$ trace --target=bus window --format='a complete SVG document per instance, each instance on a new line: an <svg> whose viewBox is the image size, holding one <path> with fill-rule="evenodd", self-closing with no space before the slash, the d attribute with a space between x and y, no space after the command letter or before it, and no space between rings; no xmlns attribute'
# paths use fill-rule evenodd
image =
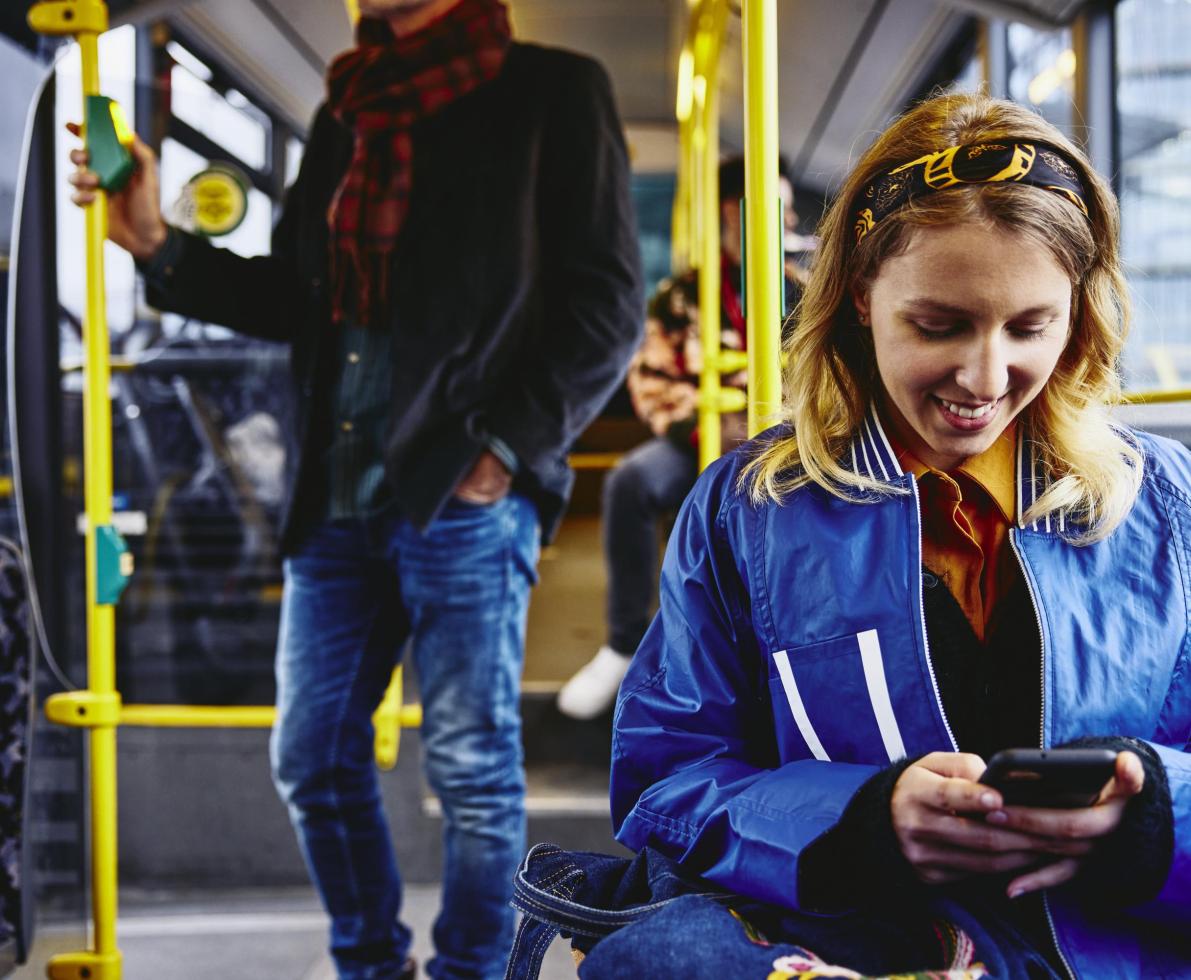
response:
<svg viewBox="0 0 1191 980"><path fill-rule="evenodd" d="M1020 23L1009 23L1007 41L1009 61L1009 97L1018 102L1034 107L1048 120L1070 136L1074 125L1073 103L1076 57L1072 47L1071 29L1042 31Z"/></svg>
<svg viewBox="0 0 1191 980"><path fill-rule="evenodd" d="M1191 6L1151 0L1125 0L1116 7L1117 73L1119 81L1116 98L1120 122L1120 195L1122 214L1122 250L1135 302L1134 322L1125 364L1129 388L1183 388L1191 385L1191 78L1186 71L1185 40L1191 30Z"/></svg>

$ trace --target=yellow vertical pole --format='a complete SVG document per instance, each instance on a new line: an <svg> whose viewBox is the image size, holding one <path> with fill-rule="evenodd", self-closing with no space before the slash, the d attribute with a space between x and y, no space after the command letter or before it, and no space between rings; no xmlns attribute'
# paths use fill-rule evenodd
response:
<svg viewBox="0 0 1191 980"><path fill-rule="evenodd" d="M777 101L778 81L776 0L742 0L742 38L745 81L745 153L746 161L745 250L747 267L746 299L749 375L748 430L751 436L777 421L781 406L780 349L781 344L782 256L778 170L779 144Z"/></svg>
<svg viewBox="0 0 1191 980"><path fill-rule="evenodd" d="M695 41L695 99L696 123L694 152L697 174L699 229L697 248L701 347L703 352L698 411L699 439L699 465L701 470L718 458L722 450L720 423L721 385L719 358L721 346L721 254L718 168L719 162L719 61L727 14L727 0L704 0L699 10L699 31Z"/></svg>
<svg viewBox="0 0 1191 980"><path fill-rule="evenodd" d="M104 246L107 230L107 198L101 190L85 213L86 301L83 326L85 357L83 401L86 529L85 556L88 690L53 696L45 707L50 720L86 728L89 742L90 835L91 839L92 949L52 957L46 971L54 980L119 980L123 960L116 944L117 887L116 780L116 729L119 719L119 696L115 689L114 644L114 599L100 599L98 534L111 532L112 478L109 350L105 300ZM28 20L35 30L58 35L74 35L80 47L83 97L99 95L98 38L108 27L107 7L101 0L46 0L31 7Z"/></svg>
<svg viewBox="0 0 1191 980"><path fill-rule="evenodd" d="M99 192L93 205L86 209L86 312L84 330L87 368L84 379L84 435L86 534L86 583L88 619L88 690L101 696L115 693L114 605L98 604L97 528L112 524L112 480L109 342L105 302L104 243L107 231L107 197ZM90 728L92 873L95 954L101 957L116 957L115 977L120 973L116 934L117 891L116 760L116 720L112 724ZM84 96L99 94L97 35L80 35L79 42L82 54Z"/></svg>
<svg viewBox="0 0 1191 980"><path fill-rule="evenodd" d="M681 53L678 72L675 114L678 125L678 152L675 194L672 212L671 241L671 269L675 274L691 268L693 227L690 202L692 174L691 169L694 87L694 56L692 39L688 38Z"/></svg>

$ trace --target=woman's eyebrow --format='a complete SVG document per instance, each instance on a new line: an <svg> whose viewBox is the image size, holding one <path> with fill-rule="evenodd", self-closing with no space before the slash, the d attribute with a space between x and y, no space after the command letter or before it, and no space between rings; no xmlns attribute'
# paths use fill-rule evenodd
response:
<svg viewBox="0 0 1191 980"><path fill-rule="evenodd" d="M942 315L956 317L971 318L978 315L976 312L957 305L950 304L927 298L915 298L905 302L905 311L913 313ZM1012 315L1009 320L1013 321L1035 316L1048 316L1052 317L1058 315L1059 309L1055 304L1040 304L1020 311Z"/></svg>

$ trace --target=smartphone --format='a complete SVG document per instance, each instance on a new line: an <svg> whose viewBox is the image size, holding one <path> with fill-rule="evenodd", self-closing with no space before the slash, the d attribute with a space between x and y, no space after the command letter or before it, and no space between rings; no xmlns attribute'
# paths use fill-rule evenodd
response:
<svg viewBox="0 0 1191 980"><path fill-rule="evenodd" d="M1109 749L1073 748L1047 749L1012 749L995 753L979 781L1000 791L1006 805L1058 808L1077 808L1093 805L1106 783L1114 776L1117 752Z"/></svg>

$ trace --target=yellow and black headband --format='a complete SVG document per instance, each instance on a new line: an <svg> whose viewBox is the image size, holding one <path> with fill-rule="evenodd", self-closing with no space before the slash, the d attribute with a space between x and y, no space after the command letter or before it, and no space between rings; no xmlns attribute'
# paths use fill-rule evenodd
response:
<svg viewBox="0 0 1191 980"><path fill-rule="evenodd" d="M874 180L860 195L855 211L855 244L859 243L880 221L915 198L954 186L1006 182L1024 183L1060 194L1076 206L1087 217L1086 193L1076 168L1054 147L1029 142L1007 141L955 146L931 153L897 167Z"/></svg>

